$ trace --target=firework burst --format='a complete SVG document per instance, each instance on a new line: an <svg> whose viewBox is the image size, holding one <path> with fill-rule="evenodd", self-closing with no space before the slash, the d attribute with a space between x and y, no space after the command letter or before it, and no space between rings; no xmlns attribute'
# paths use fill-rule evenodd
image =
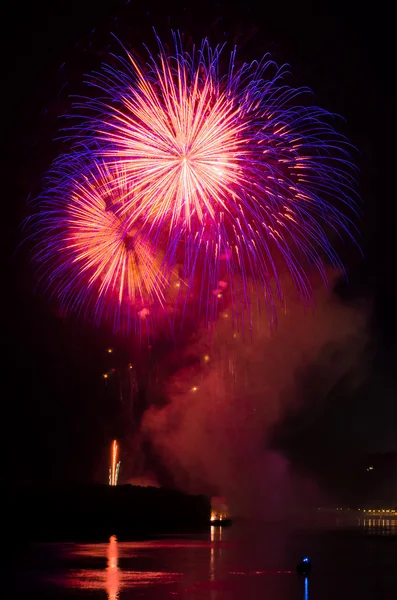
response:
<svg viewBox="0 0 397 600"><path fill-rule="evenodd" d="M58 160L56 169L63 171L73 155L82 168L70 194L49 217L61 227L50 243L53 250L62 248L62 263L57 269L58 285L64 302L80 309L87 303L98 318L110 311L117 315L125 293L133 304L148 294L161 306L170 272L178 272L196 307L210 321L216 317L219 299L228 294L236 316L249 309L253 292L273 310L275 298L283 296L278 274L280 266L285 264L301 296L308 301L311 291L308 270L318 269L325 278L324 259L337 267L342 267L328 237L335 232L348 232L351 227L345 208L354 208L354 170L347 141L333 130L330 114L320 108L302 104L305 90L290 88L283 83L285 72L268 59L236 67L236 52L224 64L222 47L211 48L207 41L189 53L184 50L179 36L174 36L174 53L169 53L158 39L159 53L149 56L149 62L138 61L132 54L117 59L117 67L105 66L87 79L93 94L77 104L77 123L66 131L72 150ZM49 212L45 212L44 227L48 229Z"/></svg>
<svg viewBox="0 0 397 600"><path fill-rule="evenodd" d="M41 226L46 234L39 245L36 258L47 286L55 293L61 306L68 311L79 312L99 323L102 318L113 321L116 329L124 319L132 323L135 316L141 320L150 314L154 306L163 307L165 300L164 292L168 284L167 273L159 253L155 253L144 230L137 225L130 227L126 211L120 211L127 188L123 172L119 170L112 176L104 165L92 164L95 170L89 171L79 162L71 162L68 169L57 170L39 216Z"/></svg>

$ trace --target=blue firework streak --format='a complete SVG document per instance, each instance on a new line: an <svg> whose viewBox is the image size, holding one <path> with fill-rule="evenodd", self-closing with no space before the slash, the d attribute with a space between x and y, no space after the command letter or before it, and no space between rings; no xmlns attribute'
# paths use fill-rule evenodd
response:
<svg viewBox="0 0 397 600"><path fill-rule="evenodd" d="M334 233L351 236L352 225L349 217L355 209L355 174L349 142L333 129L333 116L320 108L304 104L308 89L295 89L283 84L287 71L265 57L261 61L237 66L235 49L225 63L225 47L212 48L206 40L187 53L179 36L175 34L173 52L169 52L158 39L158 54L149 54L146 63L128 53L123 57L113 57L114 66L106 65L87 79L91 95L76 102L75 123L65 131L72 149L57 160L51 175L56 184L48 191L39 219L42 229L50 235L51 255L65 246L64 233L73 229L75 242L61 256L56 272L61 284L63 302L100 320L110 314L120 326L122 303L126 296L131 307L146 305L166 307L170 302L185 307L187 303L210 323L216 318L220 299L228 296L236 319L247 313L254 297L265 303L274 319L276 299L283 297L279 273L285 265L304 302L311 298L310 272L317 269L326 280L324 261L341 270L342 265L330 242ZM121 267L119 262L135 260L126 246L117 241L121 235L142 245L142 256L133 268ZM102 220L106 223L101 236L104 255L98 255L98 240L85 234ZM59 211L59 190L64 188L65 171L73 184L63 197ZM51 271L50 255L39 250L40 262ZM95 214L90 210L94 188L97 202ZM51 236L54 222L59 233ZM123 248L124 259L120 258L117 248ZM76 184L78 188L78 211L76 207ZM98 167L103 175L98 184ZM76 173L70 174L70 163Z"/></svg>

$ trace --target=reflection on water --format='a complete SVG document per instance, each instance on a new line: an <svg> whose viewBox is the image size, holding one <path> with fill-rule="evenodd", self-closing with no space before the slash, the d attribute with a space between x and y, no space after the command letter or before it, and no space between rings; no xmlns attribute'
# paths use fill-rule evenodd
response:
<svg viewBox="0 0 397 600"><path fill-rule="evenodd" d="M304 600L309 600L309 579L310 578L306 577L304 579Z"/></svg>
<svg viewBox="0 0 397 600"><path fill-rule="evenodd" d="M118 544L116 536L111 536L109 542L107 554L108 558L108 563L106 573L106 589L108 596L108 600L117 600L119 596L119 593L121 585L121 576L120 571L118 565Z"/></svg>
<svg viewBox="0 0 397 600"><path fill-rule="evenodd" d="M384 535L397 535L397 519L371 518L365 518L363 519L359 519L358 522L360 526L365 528L369 534Z"/></svg>
<svg viewBox="0 0 397 600"><path fill-rule="evenodd" d="M209 577L210 581L214 581L216 576L215 567L216 554L219 561L221 559L222 547L221 545L217 545L216 542L222 542L222 536L223 528L216 526L210 526L210 538L211 542L210 549L210 556Z"/></svg>
<svg viewBox="0 0 397 600"><path fill-rule="evenodd" d="M352 600L356 598L367 600L397 598L397 521L392 519L365 519L355 520L354 527L344 528L335 521L333 528L300 527L293 529L276 525L233 525L229 528L212 527L202 535L127 542L112 536L106 543L74 544L42 544L32 547L29 554L21 553L11 593L5 600L24 600L37 597L43 600L85 599L90 600L132 600L137 597L149 600L177 599L188 600L308 600L316 600ZM310 556L313 567L310 579L296 575L296 566L303 554Z"/></svg>
<svg viewBox="0 0 397 600"><path fill-rule="evenodd" d="M68 558L87 558L91 560L107 558L105 569L91 568L77 569L57 577L50 577L53 582L64 587L85 590L106 590L108 600L118 600L120 596L120 591L124 588L142 587L159 583L163 584L175 582L180 574L169 572L147 571L139 569L135 570L121 569L119 563L119 552L122 558L130 559L135 557L139 560L144 554L145 549L150 548L150 542L118 542L117 537L113 535L109 540L108 544L97 543L93 544L75 544L72 548L68 545L65 551Z"/></svg>

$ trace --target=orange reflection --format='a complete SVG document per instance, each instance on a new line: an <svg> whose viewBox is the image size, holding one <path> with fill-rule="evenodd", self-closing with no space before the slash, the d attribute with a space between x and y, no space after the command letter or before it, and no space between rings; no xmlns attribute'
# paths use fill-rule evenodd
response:
<svg viewBox="0 0 397 600"><path fill-rule="evenodd" d="M108 600L117 600L119 597L119 593L121 585L121 575L120 571L118 567L118 544L116 536L110 536L107 554L108 562L106 572L106 589L108 596Z"/></svg>
<svg viewBox="0 0 397 600"><path fill-rule="evenodd" d="M210 583L216 585L217 577L217 566L219 569L219 563L221 558L222 552L222 544L221 546L223 532L221 527L210 525L210 552L209 575L209 579ZM209 591L209 600L215 600L219 598L217 589L211 587Z"/></svg>
<svg viewBox="0 0 397 600"><path fill-rule="evenodd" d="M136 587L143 588L153 584L176 584L181 577L181 573L165 571L128 570L121 568L118 560L122 557L128 557L126 564L130 563L143 552L153 550L173 548L188 548L198 546L193 543L167 541L161 542L119 542L114 534L110 538L108 543L78 544L67 553L74 557L89 560L94 558L107 559L103 569L87 567L69 571L53 579L69 588L96 591L105 591L107 595L107 600L119 600L122 590L129 589Z"/></svg>
<svg viewBox="0 0 397 600"><path fill-rule="evenodd" d="M215 550L213 542L215 541L215 527L211 525L210 532L211 536L210 557L209 578L212 582L215 578Z"/></svg>

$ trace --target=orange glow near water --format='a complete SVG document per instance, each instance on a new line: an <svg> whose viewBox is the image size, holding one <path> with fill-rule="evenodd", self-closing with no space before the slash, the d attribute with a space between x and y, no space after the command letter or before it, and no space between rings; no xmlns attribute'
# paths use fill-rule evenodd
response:
<svg viewBox="0 0 397 600"><path fill-rule="evenodd" d="M92 592L104 590L107 595L107 600L120 600L122 590L134 588L143 589L150 585L163 584L175 584L181 577L180 573L171 572L122 569L119 562L121 558L127 558L131 561L142 552L146 552L151 550L181 548L190 548L190 544L177 544L170 542L159 543L155 542L119 542L113 534L107 544L78 544L71 554L74 558L102 559L106 557L106 566L102 569L95 569L87 568L70 571L67 576L62 577L62 585L68 588L84 590Z"/></svg>
<svg viewBox="0 0 397 600"><path fill-rule="evenodd" d="M108 560L106 572L106 589L108 596L108 600L117 600L119 597L119 593L121 585L121 575L120 571L118 567L118 544L116 536L110 536L109 543L107 551L107 556Z"/></svg>

